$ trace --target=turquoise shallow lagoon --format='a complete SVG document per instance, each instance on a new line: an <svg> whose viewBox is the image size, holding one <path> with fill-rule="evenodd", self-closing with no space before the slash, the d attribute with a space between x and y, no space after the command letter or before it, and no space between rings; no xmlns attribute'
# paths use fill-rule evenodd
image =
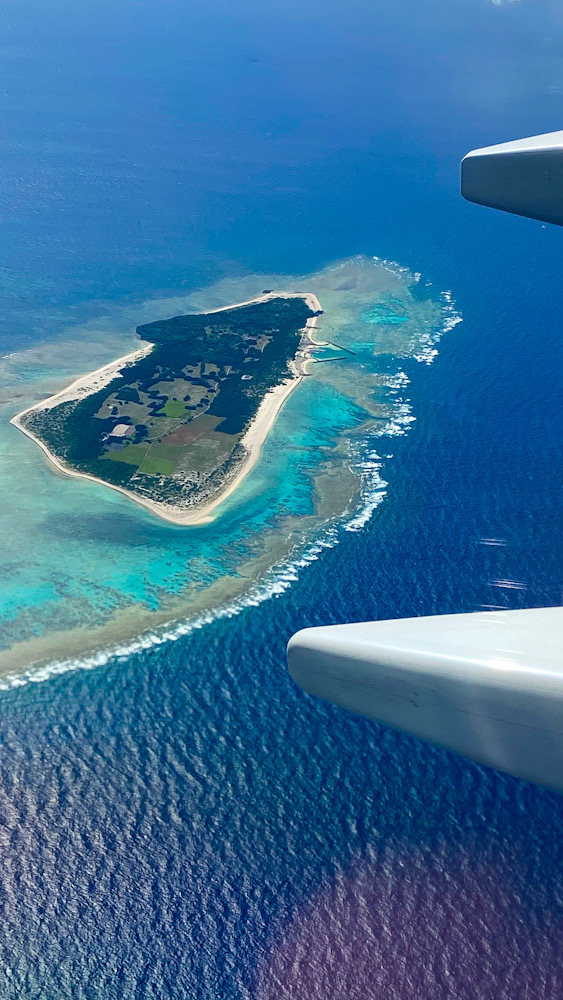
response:
<svg viewBox="0 0 563 1000"><path fill-rule="evenodd" d="M375 258L360 257L341 262L310 276L256 275L228 279L186 296L149 301L139 307L119 306L105 321L64 332L59 340L3 357L0 369L0 475L5 501L1 512L0 595L0 667L4 686L75 666L104 662L109 650L123 652L181 634L219 614L231 614L245 604L261 601L287 588L305 562L315 558L322 547L336 543L339 531L359 528L386 493L381 466L389 457L389 437L405 433L413 419L401 360L411 356L430 363L440 335L458 319L448 294L433 298L419 292L418 277L395 265ZM64 386L75 377L123 355L136 346L135 325L160 317L214 308L250 298L266 287L316 292L325 311L316 333L320 348L308 366L309 374L287 400L264 446L259 462L234 494L225 501L210 524L193 527L170 526L125 497L99 484L62 477L49 465L38 448L8 422L13 414Z"/></svg>

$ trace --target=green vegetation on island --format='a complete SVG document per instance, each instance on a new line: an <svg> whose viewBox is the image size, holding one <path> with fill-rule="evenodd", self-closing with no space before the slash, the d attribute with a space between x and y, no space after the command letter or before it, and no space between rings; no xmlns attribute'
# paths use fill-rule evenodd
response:
<svg viewBox="0 0 563 1000"><path fill-rule="evenodd" d="M268 390L295 374L294 360L308 319L314 315L303 297L276 297L217 312L181 316L140 326L136 331L142 340L155 345L144 356L128 361L102 389L57 404L37 407L22 415L22 425L43 442L54 456L75 471L91 475L151 500L188 508L207 500L219 491L246 455L240 442Z"/></svg>

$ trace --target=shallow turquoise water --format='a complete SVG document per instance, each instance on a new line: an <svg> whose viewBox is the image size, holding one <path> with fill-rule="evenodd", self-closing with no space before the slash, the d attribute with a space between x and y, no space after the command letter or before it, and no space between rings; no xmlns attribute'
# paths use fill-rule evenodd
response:
<svg viewBox="0 0 563 1000"><path fill-rule="evenodd" d="M378 306L373 309L368 310L363 314L362 318L364 322L375 325L395 325L408 321L408 316L404 315L399 315L390 311L384 306Z"/></svg>
<svg viewBox="0 0 563 1000"><path fill-rule="evenodd" d="M317 336L321 344L334 339L340 347L320 347L315 357L332 357L332 362L308 364L309 374L289 397L265 443L259 462L210 523L188 528L169 525L116 492L95 483L67 479L52 471L37 447L6 421L9 414L53 390L45 388L55 379L63 386L78 372L69 360L82 349L82 371L128 351L132 336L125 326L126 311L85 347L83 331L76 331L62 343L42 346L40 359L31 351L4 359L4 417L0 426L2 476L13 501L1 512L3 544L0 560L0 640L5 650L24 640L106 626L111 631L85 640L60 638L56 656L99 648L187 617L222 607L269 575L272 587L289 559L293 563L335 523L359 517L381 494L378 460L367 461L363 443L371 433L402 433L412 418L404 395L400 361L394 354L412 355L438 338L453 309L445 300L416 300L412 275L366 258L355 258L303 279L268 276L232 280L183 299L146 304L140 314L172 315L181 306L198 310L200 302L242 301L265 285L293 288L298 283L317 292L325 309ZM377 335L365 340L378 301L388 302L391 288L404 314L402 341L394 340L393 325L380 322ZM39 646L20 655L21 667L48 657ZM57 370L63 356L68 375ZM118 614L127 614L127 622L115 623Z"/></svg>

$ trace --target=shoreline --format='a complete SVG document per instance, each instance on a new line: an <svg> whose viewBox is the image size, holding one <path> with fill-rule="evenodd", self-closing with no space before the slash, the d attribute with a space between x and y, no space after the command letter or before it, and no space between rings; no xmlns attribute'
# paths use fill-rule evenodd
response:
<svg viewBox="0 0 563 1000"><path fill-rule="evenodd" d="M319 346L313 337L318 316L308 318L302 332L301 341L292 365L295 369L294 375L268 390L240 442L247 452L247 456L233 479L212 499L201 505L187 510L144 498L123 487L112 484L98 477L77 471L66 465L53 454L40 438L22 424L22 418L29 413L52 408L60 403L86 396L107 384L127 363L145 355L153 349L152 345L143 347L75 380L61 391L41 402L21 411L11 418L10 423L37 444L52 466L64 476L92 481L119 492L167 522L180 526L195 526L213 521L212 512L234 492L257 463L264 443L284 403L306 374L307 357L313 346ZM313 312L322 312L322 307L315 293L271 292L208 312L213 313L230 310L274 298L302 298Z"/></svg>

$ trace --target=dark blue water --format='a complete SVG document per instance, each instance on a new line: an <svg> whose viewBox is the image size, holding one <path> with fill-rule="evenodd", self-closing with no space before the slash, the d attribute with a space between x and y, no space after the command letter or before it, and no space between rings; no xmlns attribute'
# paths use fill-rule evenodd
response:
<svg viewBox="0 0 563 1000"><path fill-rule="evenodd" d="M325 622L560 603L563 586L561 495L561 233L464 204L457 193L457 160L471 146L559 127L563 109L562 14L547 1L492 6L483 0L380 3L249 2L76 4L8 0L2 11L3 344L12 349L123 299L136 300L246 269L305 271L354 252L372 252L410 266L438 289L451 288L465 321L444 339L433 367L409 373L416 423L408 438L393 440L388 497L365 529L324 554L280 597L148 654L2 694L0 777L1 998L154 998L346 1000L535 1000L563 998L563 802L555 795L476 766L306 698L290 683L283 658L286 638L300 626ZM499 588L498 580L516 580L522 589Z"/></svg>

